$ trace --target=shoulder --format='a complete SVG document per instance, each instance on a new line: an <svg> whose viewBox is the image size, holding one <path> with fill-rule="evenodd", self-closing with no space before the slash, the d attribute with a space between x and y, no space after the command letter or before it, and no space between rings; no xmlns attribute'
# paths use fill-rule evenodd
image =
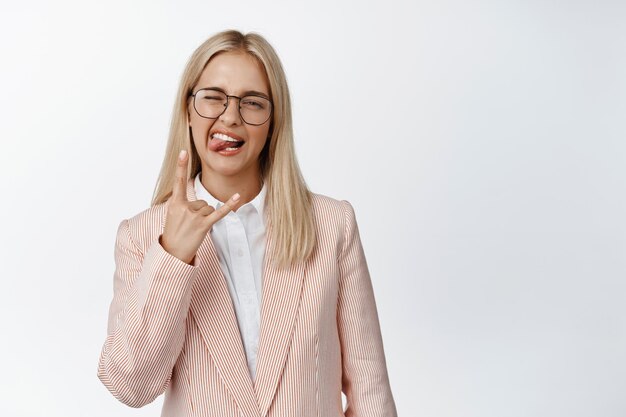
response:
<svg viewBox="0 0 626 417"><path fill-rule="evenodd" d="M134 244L141 249L147 248L163 231L165 221L165 217L167 213L167 200L166 202L154 205L135 214L123 220L120 224L120 228L126 223L130 237Z"/></svg>
<svg viewBox="0 0 626 417"><path fill-rule="evenodd" d="M359 232L354 209L350 202L311 192L312 199L313 213L318 239L318 245L328 248L335 248L335 252L338 256L345 251L349 244L355 242L358 237Z"/></svg>
<svg viewBox="0 0 626 417"><path fill-rule="evenodd" d="M313 213L317 221L327 226L331 225L343 229L348 228L351 224L356 223L356 219L353 206L348 200L342 200L327 196L322 194L311 192Z"/></svg>

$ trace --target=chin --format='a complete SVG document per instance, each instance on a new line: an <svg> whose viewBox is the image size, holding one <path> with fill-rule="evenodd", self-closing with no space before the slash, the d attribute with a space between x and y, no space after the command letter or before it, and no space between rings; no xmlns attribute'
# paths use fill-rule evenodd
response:
<svg viewBox="0 0 626 417"><path fill-rule="evenodd" d="M220 163L212 163L208 168L209 172L213 172L220 175L225 176L235 176L243 171L241 164L236 164L229 161L223 161Z"/></svg>

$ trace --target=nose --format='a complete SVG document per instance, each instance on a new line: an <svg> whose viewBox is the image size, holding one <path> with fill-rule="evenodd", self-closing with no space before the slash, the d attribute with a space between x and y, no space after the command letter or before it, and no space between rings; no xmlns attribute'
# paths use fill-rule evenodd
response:
<svg viewBox="0 0 626 417"><path fill-rule="evenodd" d="M237 123L241 124L242 122L239 110L239 98L231 96L228 96L227 99L226 108L222 114L221 114L220 118L224 123L228 125Z"/></svg>

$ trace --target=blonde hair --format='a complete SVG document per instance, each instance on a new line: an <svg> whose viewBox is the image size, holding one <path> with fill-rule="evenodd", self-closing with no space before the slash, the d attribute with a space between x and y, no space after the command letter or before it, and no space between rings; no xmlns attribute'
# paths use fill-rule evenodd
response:
<svg viewBox="0 0 626 417"><path fill-rule="evenodd" d="M188 98L210 59L220 52L244 52L256 58L264 67L270 86L270 96L273 102L273 113L268 139L260 155L261 176L267 187L264 210L267 214L268 228L272 228L273 244L267 256L280 268L302 261L306 261L313 252L316 242L311 193L306 184L296 159L293 134L290 96L285 74L279 58L274 49L265 38L254 32L244 34L236 30L227 30L215 34L200 45L191 56L182 75L173 110L168 141L164 158L151 204L153 206L167 201L171 195L175 180L177 159L180 150L186 149L190 155L188 170L191 179L201 171L200 158L191 138L188 122L187 109Z"/></svg>

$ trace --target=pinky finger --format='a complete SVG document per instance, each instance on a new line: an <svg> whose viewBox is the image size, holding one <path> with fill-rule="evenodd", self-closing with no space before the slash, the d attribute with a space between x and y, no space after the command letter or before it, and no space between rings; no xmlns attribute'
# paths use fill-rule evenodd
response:
<svg viewBox="0 0 626 417"><path fill-rule="evenodd" d="M212 212L209 216L210 221L214 223L216 222L228 214L232 210L236 207L238 202L240 198L240 194L236 193L224 204L218 209Z"/></svg>

